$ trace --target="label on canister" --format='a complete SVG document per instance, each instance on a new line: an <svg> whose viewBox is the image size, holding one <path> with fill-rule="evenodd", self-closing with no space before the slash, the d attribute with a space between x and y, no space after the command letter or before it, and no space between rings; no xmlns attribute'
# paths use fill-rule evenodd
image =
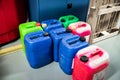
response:
<svg viewBox="0 0 120 80"><path fill-rule="evenodd" d="M107 68L106 70L106 68L101 71L95 74L94 73L93 80L105 80L105 76Z"/></svg>

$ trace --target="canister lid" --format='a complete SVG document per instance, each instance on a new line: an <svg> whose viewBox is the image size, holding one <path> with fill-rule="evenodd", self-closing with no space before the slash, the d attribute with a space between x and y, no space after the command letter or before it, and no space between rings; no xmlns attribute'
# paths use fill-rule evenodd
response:
<svg viewBox="0 0 120 80"><path fill-rule="evenodd" d="M42 25L42 29L43 28L47 27L47 24L45 23L40 24Z"/></svg>
<svg viewBox="0 0 120 80"><path fill-rule="evenodd" d="M49 33L48 32L44 32L43 35L45 36L49 36Z"/></svg>
<svg viewBox="0 0 120 80"><path fill-rule="evenodd" d="M38 21L36 24L36 27L41 26L41 25Z"/></svg>
<svg viewBox="0 0 120 80"><path fill-rule="evenodd" d="M81 56L80 59L82 62L88 62L89 58L86 56Z"/></svg>
<svg viewBox="0 0 120 80"><path fill-rule="evenodd" d="M65 19L61 19L61 22L65 22Z"/></svg>
<svg viewBox="0 0 120 80"><path fill-rule="evenodd" d="M79 40L83 42L87 40L86 39L85 37L80 37L80 39Z"/></svg>
<svg viewBox="0 0 120 80"><path fill-rule="evenodd" d="M68 33L71 33L72 31L68 29L66 29L67 34Z"/></svg>

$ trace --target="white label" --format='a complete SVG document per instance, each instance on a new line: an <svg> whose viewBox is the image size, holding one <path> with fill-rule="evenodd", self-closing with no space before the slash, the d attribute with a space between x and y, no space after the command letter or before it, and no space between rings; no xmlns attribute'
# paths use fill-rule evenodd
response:
<svg viewBox="0 0 120 80"><path fill-rule="evenodd" d="M87 42L89 42L90 36L90 35L86 36L85 37Z"/></svg>
<svg viewBox="0 0 120 80"><path fill-rule="evenodd" d="M73 69L74 67L74 59L73 57L72 66L71 68Z"/></svg>
<svg viewBox="0 0 120 80"><path fill-rule="evenodd" d="M94 73L93 80L104 80L106 74L106 70L108 69L103 69L103 70L95 74Z"/></svg>

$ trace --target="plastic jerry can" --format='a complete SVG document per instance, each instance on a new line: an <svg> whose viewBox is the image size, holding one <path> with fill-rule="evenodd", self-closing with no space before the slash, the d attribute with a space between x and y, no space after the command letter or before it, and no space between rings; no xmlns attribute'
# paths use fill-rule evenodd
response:
<svg viewBox="0 0 120 80"><path fill-rule="evenodd" d="M63 28L57 28L59 29L55 29L50 32L51 37L53 40L53 51L54 61L58 62L59 60L59 46L62 39L69 36L73 35L70 30L69 32L67 29Z"/></svg>
<svg viewBox="0 0 120 80"><path fill-rule="evenodd" d="M88 23L80 21L79 22L71 23L68 27L68 29L72 31L73 34L76 34L82 37L85 37L87 39L85 40L89 42L91 33L92 31L91 32L91 27Z"/></svg>
<svg viewBox="0 0 120 80"><path fill-rule="evenodd" d="M25 40L23 41L25 41L26 55L27 59L29 63L32 68L39 68L44 66L48 64L53 61L52 48L52 41L48 33L46 32L40 31L36 31L38 32L33 32L28 34L25 36Z"/></svg>
<svg viewBox="0 0 120 80"><path fill-rule="evenodd" d="M64 73L69 74L69 75L72 74L72 62L74 57L78 50L79 50L88 46L89 45L88 42L86 42L84 37L80 37L77 35L74 35L67 37L63 39L62 40L60 44L59 55L59 64Z"/></svg>
<svg viewBox="0 0 120 80"><path fill-rule="evenodd" d="M63 16L59 18L59 21L61 21L64 27L67 28L68 28L69 24L79 21L79 18L75 17L77 16L71 15L66 15L68 16Z"/></svg>
<svg viewBox="0 0 120 80"><path fill-rule="evenodd" d="M41 23L42 27L45 32L49 32L53 30L53 29L62 28L63 27L61 22L59 20L55 19L50 19L48 20L42 21Z"/></svg>
<svg viewBox="0 0 120 80"><path fill-rule="evenodd" d="M26 34L33 32L42 30L41 25L40 27L40 23L34 22L26 22L28 23L23 23L19 25L20 38L22 43L22 46L25 52L24 42L24 38Z"/></svg>
<svg viewBox="0 0 120 80"><path fill-rule="evenodd" d="M104 80L106 74L106 70L109 64L109 56L107 52L100 48L96 46L90 46L88 47L87 47L78 51L74 59L74 66L72 76L73 80Z"/></svg>

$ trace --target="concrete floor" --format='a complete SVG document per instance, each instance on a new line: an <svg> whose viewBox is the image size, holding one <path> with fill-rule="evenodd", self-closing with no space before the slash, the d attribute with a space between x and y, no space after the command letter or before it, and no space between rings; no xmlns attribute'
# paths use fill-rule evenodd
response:
<svg viewBox="0 0 120 80"><path fill-rule="evenodd" d="M58 64L59 63L53 62L50 64L44 67L37 69L32 69L29 65L24 54L22 50L17 50L19 51L13 52L11 54L0 56L0 80L72 80L71 76L69 75L64 74L60 68ZM96 43L92 45L96 45L104 49L109 53L110 57L110 63L107 73L108 73L106 77L106 80L120 80L120 62L119 64L120 58L120 35L116 35L118 36L113 37L97 43ZM6 45L8 46L4 46L1 48L16 44L20 43L20 42L18 39L14 44L14 42L11 44Z"/></svg>

